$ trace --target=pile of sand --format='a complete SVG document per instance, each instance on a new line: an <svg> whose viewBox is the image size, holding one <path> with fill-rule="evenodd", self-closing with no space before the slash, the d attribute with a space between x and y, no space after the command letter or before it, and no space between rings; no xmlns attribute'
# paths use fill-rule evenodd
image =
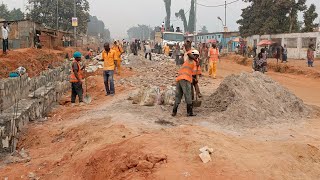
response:
<svg viewBox="0 0 320 180"><path fill-rule="evenodd" d="M256 72L251 74L247 73L243 73L239 75L232 75L227 77L221 84L215 93L212 94L204 103L204 107L208 113L213 111L214 119L225 125L247 127L254 127L276 123L280 123L291 122L305 117L309 114L309 110L301 99L300 99L279 84L263 74Z"/></svg>

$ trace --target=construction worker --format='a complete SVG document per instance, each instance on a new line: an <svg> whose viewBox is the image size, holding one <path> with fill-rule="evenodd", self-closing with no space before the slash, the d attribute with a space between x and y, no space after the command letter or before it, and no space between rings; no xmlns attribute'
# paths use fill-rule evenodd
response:
<svg viewBox="0 0 320 180"><path fill-rule="evenodd" d="M116 52L110 48L110 44L109 43L105 43L104 46L104 50L102 53L102 58L104 61L104 72L103 70L104 83L106 92L106 96L110 96L108 95L114 96L115 92L114 81L114 76L115 64L114 62L116 58Z"/></svg>
<svg viewBox="0 0 320 180"><path fill-rule="evenodd" d="M203 71L208 71L208 63L209 65L208 60L209 60L208 57L208 49L206 43L203 43L201 48L200 49L200 65Z"/></svg>
<svg viewBox="0 0 320 180"><path fill-rule="evenodd" d="M216 79L217 65L217 63L219 59L219 51L215 43L212 43L212 47L210 48L208 53L209 59L209 76L211 76L215 79Z"/></svg>
<svg viewBox="0 0 320 180"><path fill-rule="evenodd" d="M163 50L165 54L165 55L169 56L170 54L170 48L166 43L163 49L165 50Z"/></svg>
<svg viewBox="0 0 320 180"><path fill-rule="evenodd" d="M114 62L116 66L117 71L116 69L116 71L119 76L121 72L121 56L124 52L122 47L121 47L120 43L119 43L116 41L115 40L112 48L112 49L115 53L115 58Z"/></svg>
<svg viewBox="0 0 320 180"><path fill-rule="evenodd" d="M173 109L172 116L176 116L177 114L178 107L184 94L187 105L187 116L196 116L193 114L192 93L192 77L194 66L194 62L195 58L192 54L191 47L191 42L187 41L185 45L185 50L186 50L184 63L180 69L179 72L178 76L176 79L177 83L176 86L176 90L175 103Z"/></svg>
<svg viewBox="0 0 320 180"><path fill-rule="evenodd" d="M199 58L200 54L198 50L192 50L192 52L191 52L194 56L196 60L194 61L193 76L192 74L193 79L192 84L193 85L192 90L192 98L194 101L194 95L193 86L194 88L196 93L196 97L197 95L200 99L202 96L201 92L200 94L200 89L198 83L199 76L203 75L202 74L202 72L200 64L200 60Z"/></svg>
<svg viewBox="0 0 320 180"><path fill-rule="evenodd" d="M81 59L82 56L80 52L75 52L73 56L74 58L73 63L72 61L70 80L72 89L71 102L73 107L75 105L76 97L77 96L79 97L79 101L80 105L83 105L83 89L82 85L83 75L83 70L85 67L84 65L81 69L80 63Z"/></svg>

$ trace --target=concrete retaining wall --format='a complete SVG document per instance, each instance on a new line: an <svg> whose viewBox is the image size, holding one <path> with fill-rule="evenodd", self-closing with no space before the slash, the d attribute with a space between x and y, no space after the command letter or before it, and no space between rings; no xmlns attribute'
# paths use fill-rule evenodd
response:
<svg viewBox="0 0 320 180"><path fill-rule="evenodd" d="M62 97L63 93L70 89L70 82L69 84L68 79L70 68L70 63L66 62L65 64L55 69L46 70L41 73L41 75L33 78L28 78L27 76L23 76L20 78L12 78L0 80L0 111L0 152L10 152L16 148L17 136L22 129L29 121L33 121L42 117L47 114L50 110L58 101Z"/></svg>

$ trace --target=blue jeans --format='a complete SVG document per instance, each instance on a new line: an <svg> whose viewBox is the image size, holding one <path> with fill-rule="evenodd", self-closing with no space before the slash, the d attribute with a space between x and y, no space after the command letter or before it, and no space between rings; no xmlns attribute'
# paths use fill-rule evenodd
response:
<svg viewBox="0 0 320 180"><path fill-rule="evenodd" d="M312 60L308 60L307 63L308 63L308 67L313 67L313 61Z"/></svg>
<svg viewBox="0 0 320 180"><path fill-rule="evenodd" d="M114 70L107 70L103 71L104 82L106 93L107 95L112 94L116 93L115 92L114 81Z"/></svg>

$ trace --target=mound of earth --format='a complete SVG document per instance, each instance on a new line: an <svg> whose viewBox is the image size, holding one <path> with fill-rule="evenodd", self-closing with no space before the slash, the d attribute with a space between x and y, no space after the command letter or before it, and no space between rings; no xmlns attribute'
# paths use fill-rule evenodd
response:
<svg viewBox="0 0 320 180"><path fill-rule="evenodd" d="M239 75L233 75L229 76L221 83L216 92L211 95L204 103L204 107L214 112L214 118L225 125L237 126L238 125L242 127L254 127L276 123L280 123L291 122L305 117L309 114L309 110L301 99L300 99L279 84L263 74L258 72L253 73L243 73Z"/></svg>
<svg viewBox="0 0 320 180"><path fill-rule="evenodd" d="M103 149L97 152L89 159L84 168L81 175L83 179L133 179L132 176L146 177L153 171L154 171L162 165L167 163L167 155L156 152L145 152L142 150L144 146L137 144L133 144L127 141L117 144L110 145ZM140 178L143 179L148 179L146 178Z"/></svg>

